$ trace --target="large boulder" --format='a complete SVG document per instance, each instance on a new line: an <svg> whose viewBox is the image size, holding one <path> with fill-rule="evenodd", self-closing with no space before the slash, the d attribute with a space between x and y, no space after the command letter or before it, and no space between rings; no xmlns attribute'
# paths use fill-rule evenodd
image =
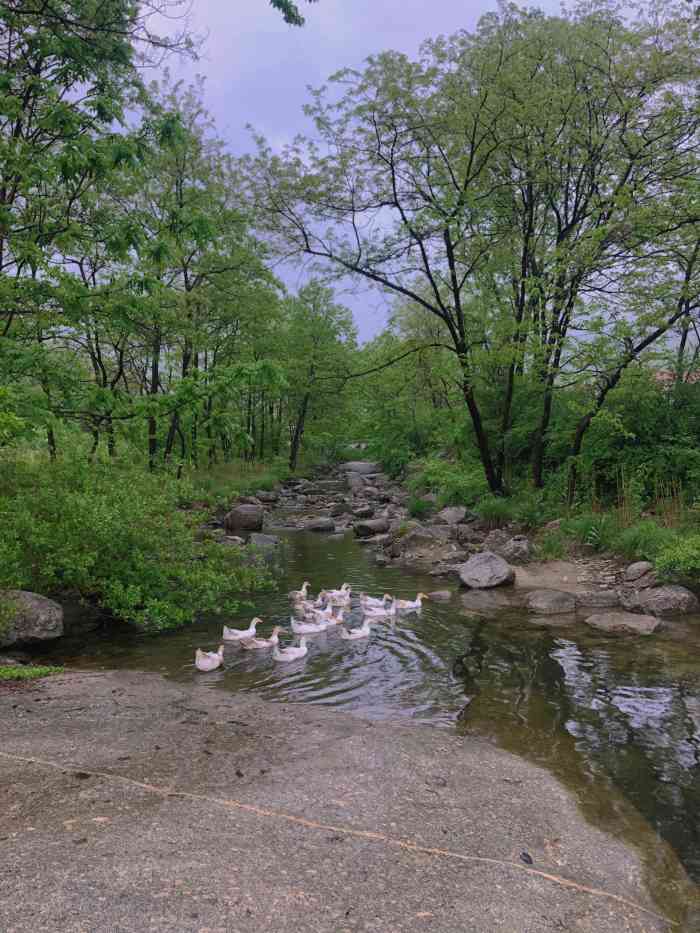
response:
<svg viewBox="0 0 700 933"><path fill-rule="evenodd" d="M381 465L377 463L368 461L351 461L341 464L339 467L339 471L347 473L372 474L381 473Z"/></svg>
<svg viewBox="0 0 700 933"><path fill-rule="evenodd" d="M360 474L350 472L346 474L347 481L347 485L352 492L360 492L364 491L365 485Z"/></svg>
<svg viewBox="0 0 700 933"><path fill-rule="evenodd" d="M243 531L244 532L261 531L263 526L264 516L264 510L261 504L241 504L236 506L228 512L224 519L224 526L227 531L234 533Z"/></svg>
<svg viewBox="0 0 700 933"><path fill-rule="evenodd" d="M256 494L256 498L262 503L268 504L272 504L277 502L279 498L279 494L274 491L257 491Z"/></svg>
<svg viewBox="0 0 700 933"><path fill-rule="evenodd" d="M518 600L512 591L506 591L495 589L489 590L469 590L460 596L461 603L467 612L473 614L493 614L518 607Z"/></svg>
<svg viewBox="0 0 700 933"><path fill-rule="evenodd" d="M661 624L658 618L654 616L627 612L608 612L591 615L585 619L586 624L603 631L613 633L635 634L648 635L654 632Z"/></svg>
<svg viewBox="0 0 700 933"><path fill-rule="evenodd" d="M331 517L316 517L305 524L305 530L322 533L335 532L335 523Z"/></svg>
<svg viewBox="0 0 700 933"><path fill-rule="evenodd" d="M355 521L353 526L356 536L362 538L370 537L379 534L383 534L388 532L390 527L388 519L384 517Z"/></svg>
<svg viewBox="0 0 700 933"><path fill-rule="evenodd" d="M258 496L246 495L238 496L237 505L253 505L257 506L261 505L261 500L256 497Z"/></svg>
<svg viewBox="0 0 700 933"><path fill-rule="evenodd" d="M668 614L686 614L700 611L700 604L696 596L689 590L684 587L676 585L661 586L623 594L621 600L623 606L626 610L644 613L656 616Z"/></svg>
<svg viewBox="0 0 700 933"><path fill-rule="evenodd" d="M524 563L530 560L532 556L532 546L528 538L523 535L518 535L509 539L497 552L506 560L510 563Z"/></svg>
<svg viewBox="0 0 700 933"><path fill-rule="evenodd" d="M478 589L486 589L506 584L512 584L515 578L515 570L502 558L490 551L484 551L475 555L462 565L459 572L461 582L468 587Z"/></svg>
<svg viewBox="0 0 700 933"><path fill-rule="evenodd" d="M419 523L413 523L403 532L396 535L392 545L391 551L394 557L411 551L420 550L437 545L439 541L433 532Z"/></svg>
<svg viewBox="0 0 700 933"><path fill-rule="evenodd" d="M41 595L28 591L8 590L0 593L0 604L2 611L0 618L0 647L41 642L59 637L63 634L63 609L58 603Z"/></svg>
<svg viewBox="0 0 700 933"><path fill-rule="evenodd" d="M354 517L358 519L367 519L371 518L374 514L374 507L367 505L363 505L356 508L353 512Z"/></svg>
<svg viewBox="0 0 700 933"><path fill-rule="evenodd" d="M620 596L617 590L592 589L579 592L576 593L576 601L578 606L588 608L610 608L620 605Z"/></svg>
<svg viewBox="0 0 700 933"><path fill-rule="evenodd" d="M467 514L467 509L461 506L445 507L436 515L434 521L439 524L455 525L464 521Z"/></svg>
<svg viewBox="0 0 700 933"><path fill-rule="evenodd" d="M630 583L638 580L648 573L653 570L653 564L648 561L638 561L628 566L624 573L624 581Z"/></svg>
<svg viewBox="0 0 700 933"><path fill-rule="evenodd" d="M528 610L532 612L536 612L543 615L566 613L575 611L576 607L576 597L570 593L561 591L543 589L533 591L528 594L525 600L525 604Z"/></svg>
<svg viewBox="0 0 700 933"><path fill-rule="evenodd" d="M473 523L461 523L455 526L455 534L459 543L464 545L475 544L480 544L484 539L484 534L482 529L477 525Z"/></svg>

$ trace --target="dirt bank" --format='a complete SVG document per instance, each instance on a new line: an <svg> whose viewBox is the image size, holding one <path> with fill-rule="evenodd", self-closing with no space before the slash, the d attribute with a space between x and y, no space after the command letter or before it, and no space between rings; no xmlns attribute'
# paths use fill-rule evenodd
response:
<svg viewBox="0 0 700 933"><path fill-rule="evenodd" d="M687 921L673 927L657 915L690 897L682 871L670 851L665 905L651 899L638 852L586 823L568 792L545 771L479 740L418 726L370 723L336 711L262 701L209 688L176 686L157 675L110 673L61 675L27 691L0 696L0 835L3 853L0 892L0 928L3 932L144 931L288 931L458 931L524 933L564 930L610 933L691 929Z"/></svg>

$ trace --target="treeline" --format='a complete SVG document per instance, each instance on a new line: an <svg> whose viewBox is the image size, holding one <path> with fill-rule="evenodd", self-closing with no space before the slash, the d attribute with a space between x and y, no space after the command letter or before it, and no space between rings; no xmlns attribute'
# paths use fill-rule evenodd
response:
<svg viewBox="0 0 700 933"><path fill-rule="evenodd" d="M307 109L316 122L316 133L275 154L263 140L247 166L259 220L280 244L383 288L413 320L408 338L414 343L436 407L460 408L469 427L458 450L477 458L488 488L496 496L512 492L514 479L525 476L540 490L566 461L569 501L576 501L579 466L593 425L610 412L610 399L628 371L643 365L671 370L681 383L696 363L696 324L700 298L700 227L698 70L700 31L691 6L672 2L622 11L618 4L593 0L557 17L507 4L482 18L476 31L425 42L417 59L389 51L371 58L363 69L342 71L312 97ZM391 334L382 339L388 350L402 351ZM426 364L439 351L444 360ZM652 355L664 350L663 363Z"/></svg>

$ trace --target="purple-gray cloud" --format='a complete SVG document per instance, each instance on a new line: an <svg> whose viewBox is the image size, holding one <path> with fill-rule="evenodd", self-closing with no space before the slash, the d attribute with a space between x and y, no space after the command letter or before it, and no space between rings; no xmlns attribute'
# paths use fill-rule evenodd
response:
<svg viewBox="0 0 700 933"><path fill-rule="evenodd" d="M302 28L289 27L265 0L198 0L192 12L192 30L208 34L199 63L172 67L174 74L190 79L197 73L206 76L205 103L214 116L219 134L226 140L232 152L239 155L251 148L247 124L252 124L276 149L311 127L301 110L308 97L307 87L322 85L329 75L344 67L358 67L369 55L389 49L415 54L424 39L465 29L472 30L482 14L496 8L496 0L479 0L467 3L456 0L436 0L428 5L422 0L322 0L312 5L302 4L307 24ZM350 282L338 297L353 310L361 339L368 339L382 327L386 319L387 299L357 282ZM292 289L303 283L303 273L286 272L283 277ZM560 10L559 0L540 0L539 6L551 14Z"/></svg>

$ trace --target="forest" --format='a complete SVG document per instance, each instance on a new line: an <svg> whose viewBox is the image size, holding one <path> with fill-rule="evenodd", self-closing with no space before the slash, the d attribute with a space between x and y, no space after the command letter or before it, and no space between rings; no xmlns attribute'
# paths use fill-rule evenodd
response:
<svg viewBox="0 0 700 933"><path fill-rule="evenodd" d="M248 154L236 158L204 106L204 83L183 84L167 70L172 55L197 55L197 40L183 31L158 36L151 25L178 3L1 0L0 5L0 503L0 587L79 595L119 618L158 631L234 605L239 594L266 584L266 574L200 534L201 518L239 493L269 487L285 476L335 462L358 442L412 493L411 512L419 518L427 491L498 523L517 521L534 530L542 558L562 556L572 542L655 562L659 574L686 580L700 575L700 100L700 27L693 5L671 2L622 7L608 0L586 0L555 16L505 3L480 19L477 29L426 41L415 59L390 50L369 58L361 70L342 70L300 102L314 131L281 149L253 133ZM355 283L373 286L389 309L386 325L363 344L341 295ZM293 291L286 282L289 266L305 268L306 284ZM275 3L289 23L304 20L294 4Z"/></svg>

